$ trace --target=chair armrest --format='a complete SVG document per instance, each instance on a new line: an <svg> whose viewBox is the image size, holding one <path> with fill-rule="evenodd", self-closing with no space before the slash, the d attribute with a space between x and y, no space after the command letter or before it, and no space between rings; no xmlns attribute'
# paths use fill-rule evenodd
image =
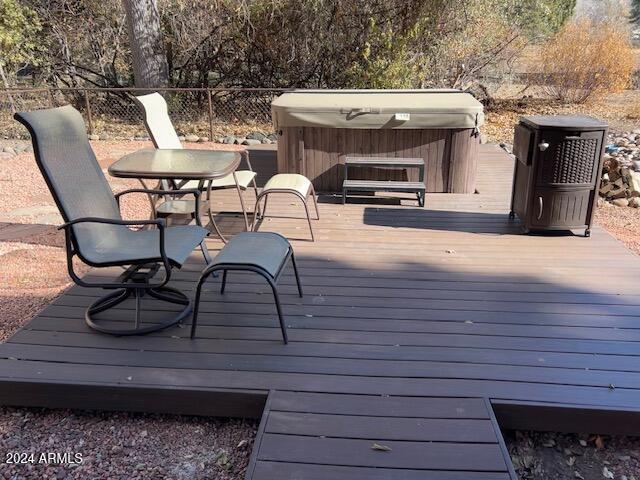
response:
<svg viewBox="0 0 640 480"><path fill-rule="evenodd" d="M71 226L81 223L93 223L125 226L148 225L154 225L158 227L159 231L159 248L161 259L167 272L170 270L171 266L165 248L165 233L166 223L165 219L141 220L126 220L95 217L82 217L67 222L59 226L58 230L64 229L68 236Z"/></svg>

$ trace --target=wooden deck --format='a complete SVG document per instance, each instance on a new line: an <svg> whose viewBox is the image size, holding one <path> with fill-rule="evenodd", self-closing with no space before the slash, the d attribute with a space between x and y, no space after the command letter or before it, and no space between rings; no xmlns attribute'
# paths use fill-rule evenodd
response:
<svg viewBox="0 0 640 480"><path fill-rule="evenodd" d="M247 479L505 479L514 477L496 422L506 427L640 434L640 260L597 226L589 239L573 235L525 236L507 217L513 161L495 146L482 147L477 195L428 194L424 210L410 200L404 205L368 202L339 205L340 198L322 198L320 222L314 222L316 243L309 242L306 220L274 217L261 225L293 238L306 296L298 299L292 271L287 271L280 284L291 344L283 346L269 289L256 275L230 275L226 294L218 294L218 280L211 280L202 307L197 340L189 341L187 327L136 338L116 338L90 332L83 322L83 309L101 292L73 287L0 347L0 404L11 405L149 411L228 416L263 417ZM174 276L173 286L189 291L204 263L196 251L186 266ZM303 214L291 198L272 199L268 211L282 215ZM155 321L164 314L152 300L145 300L145 320ZM133 311L127 304L110 315L113 322L128 321ZM232 195L218 198L228 211L234 204ZM372 450L373 443L389 446L391 451ZM222 246L217 240L209 241L212 254ZM609 264L616 264L614 277L607 277ZM222 225L234 229L240 222L231 220Z"/></svg>

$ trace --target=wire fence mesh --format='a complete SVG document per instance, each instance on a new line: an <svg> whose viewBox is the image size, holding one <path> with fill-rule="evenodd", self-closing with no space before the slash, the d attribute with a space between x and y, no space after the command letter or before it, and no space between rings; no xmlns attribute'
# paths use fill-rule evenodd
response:
<svg viewBox="0 0 640 480"><path fill-rule="evenodd" d="M71 104L84 115L89 133L108 138L132 138L146 136L140 109L133 100L133 96L158 91L165 97L172 120L179 134L213 138L230 134L242 134L254 130L271 132L271 101L286 90L279 89L114 89L35 88L31 89L0 89L0 135L4 138L25 138L27 132L13 120L13 112Z"/></svg>

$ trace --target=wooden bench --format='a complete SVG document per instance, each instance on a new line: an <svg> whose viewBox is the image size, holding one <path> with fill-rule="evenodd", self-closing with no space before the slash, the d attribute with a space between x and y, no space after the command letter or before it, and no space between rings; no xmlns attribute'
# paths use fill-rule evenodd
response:
<svg viewBox="0 0 640 480"><path fill-rule="evenodd" d="M379 191L416 193L419 205L424 208L425 198L424 171L425 167L423 158L402 158L380 157L346 157L344 168L343 195L343 204L346 204L347 191L367 191L372 192ZM349 179L348 172L350 167L369 167L387 169L394 169L417 168L419 171L419 182L407 181L390 181L368 180Z"/></svg>

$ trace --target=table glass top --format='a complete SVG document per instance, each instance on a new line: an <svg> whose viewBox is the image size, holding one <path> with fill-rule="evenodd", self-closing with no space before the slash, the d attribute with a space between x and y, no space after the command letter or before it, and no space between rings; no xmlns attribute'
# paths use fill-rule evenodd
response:
<svg viewBox="0 0 640 480"><path fill-rule="evenodd" d="M111 165L108 170L110 175L115 177L138 178L165 179L177 178L184 179L215 179L223 177L233 172L239 166L241 156L239 151L196 150L188 149L143 149L126 155Z"/></svg>

